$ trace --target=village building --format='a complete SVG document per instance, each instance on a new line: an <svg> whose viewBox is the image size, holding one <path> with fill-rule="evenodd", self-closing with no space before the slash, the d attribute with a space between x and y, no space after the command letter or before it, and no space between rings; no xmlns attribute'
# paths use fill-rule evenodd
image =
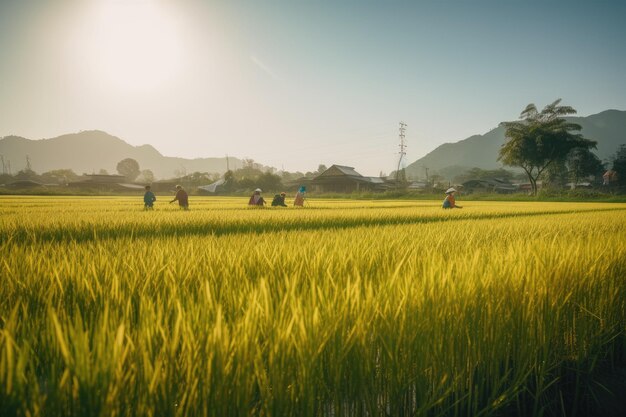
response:
<svg viewBox="0 0 626 417"><path fill-rule="evenodd" d="M72 182L68 183L68 187L86 190L117 191L137 190L145 188L142 185L130 183L126 177L122 175L84 174L79 181Z"/></svg>
<svg viewBox="0 0 626 417"><path fill-rule="evenodd" d="M463 188L466 193L477 192L487 192L492 193L492 192L504 194L513 193L518 191L518 187L506 180L495 178L488 178L484 179L475 179L467 181L462 184Z"/></svg>
<svg viewBox="0 0 626 417"><path fill-rule="evenodd" d="M618 183L618 175L616 171L611 169L612 170L607 170L603 175L603 185L606 186L614 185Z"/></svg>
<svg viewBox="0 0 626 417"><path fill-rule="evenodd" d="M363 191L383 191L390 188L384 178L376 177L366 177L357 172L353 167L338 165L332 165L332 166L311 180L310 185L313 191L320 192L332 192L349 193Z"/></svg>

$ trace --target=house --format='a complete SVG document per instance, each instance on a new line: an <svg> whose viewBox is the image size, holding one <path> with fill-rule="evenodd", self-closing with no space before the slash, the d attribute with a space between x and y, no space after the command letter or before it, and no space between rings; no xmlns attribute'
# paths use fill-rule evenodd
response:
<svg viewBox="0 0 626 417"><path fill-rule="evenodd" d="M614 170L607 170L603 175L603 185L607 186L616 184L618 181L618 175L616 171Z"/></svg>
<svg viewBox="0 0 626 417"><path fill-rule="evenodd" d="M143 185L128 183L127 177L119 175L85 174L81 178L81 180L68 183L68 187L90 190L120 191L133 190L138 190L143 189Z"/></svg>
<svg viewBox="0 0 626 417"><path fill-rule="evenodd" d="M16 188L27 188L44 187L47 185L45 184L31 180L17 180L6 184L7 187Z"/></svg>
<svg viewBox="0 0 626 417"><path fill-rule="evenodd" d="M532 185L529 183L519 183L521 184L516 184L518 191L523 192L531 192L532 190ZM543 186L543 182L541 181L537 181L536 183L537 189L541 189Z"/></svg>
<svg viewBox="0 0 626 417"><path fill-rule="evenodd" d="M505 194L514 192L518 190L517 187L506 180L495 178L487 178L483 179L476 179L467 181L462 184L465 191L469 193L474 192L493 192Z"/></svg>
<svg viewBox="0 0 626 417"><path fill-rule="evenodd" d="M409 183L407 188L410 190L424 190L428 188L429 186L429 184L425 182L421 181L413 181Z"/></svg>
<svg viewBox="0 0 626 417"><path fill-rule="evenodd" d="M311 180L310 185L314 191L321 192L334 192L349 193L357 191L383 191L390 188L383 178L375 177L365 177L360 174L352 167L337 165L332 166Z"/></svg>

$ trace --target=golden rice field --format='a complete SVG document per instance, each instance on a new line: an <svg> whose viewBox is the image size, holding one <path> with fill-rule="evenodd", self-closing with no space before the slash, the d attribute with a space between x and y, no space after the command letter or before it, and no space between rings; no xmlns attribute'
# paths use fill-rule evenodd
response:
<svg viewBox="0 0 626 417"><path fill-rule="evenodd" d="M191 198L191 211L180 211L159 195L155 211L143 212L141 198L93 197L0 197L0 416L585 416L599 410L617 388L605 382L625 368L626 346L626 204L566 203L465 202L463 210L442 211L439 201L380 201L312 200L306 208L248 209L245 198Z"/></svg>

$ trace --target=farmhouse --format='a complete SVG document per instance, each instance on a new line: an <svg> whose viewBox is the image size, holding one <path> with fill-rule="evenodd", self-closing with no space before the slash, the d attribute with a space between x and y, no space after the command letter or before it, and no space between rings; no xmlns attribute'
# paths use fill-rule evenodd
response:
<svg viewBox="0 0 626 417"><path fill-rule="evenodd" d="M616 171L614 170L607 170L603 175L603 185L607 186L617 184L618 180L618 175Z"/></svg>
<svg viewBox="0 0 626 417"><path fill-rule="evenodd" d="M486 179L476 179L467 181L462 184L466 192L477 192L475 191L490 192L503 193L503 194L516 192L517 190L516 186L505 180L496 178L488 178Z"/></svg>
<svg viewBox="0 0 626 417"><path fill-rule="evenodd" d="M389 187L383 178L375 177L365 177L360 174L352 167L337 165L332 166L314 178L310 184L316 192L336 192L349 193L357 191L383 191Z"/></svg>

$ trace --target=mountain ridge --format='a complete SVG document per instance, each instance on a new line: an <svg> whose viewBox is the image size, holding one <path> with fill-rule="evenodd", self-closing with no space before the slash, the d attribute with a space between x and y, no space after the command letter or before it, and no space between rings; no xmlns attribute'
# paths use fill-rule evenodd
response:
<svg viewBox="0 0 626 417"><path fill-rule="evenodd" d="M406 167L407 176L414 178L423 178L426 166L430 172L438 174L450 179L468 169L475 167L483 169L496 169L504 166L497 161L499 149L505 141L505 130L503 126L498 126L481 135L474 135L456 142L447 142L439 146L421 158L413 162ZM608 160L616 151L619 145L626 142L626 110L609 109L592 115L568 117L566 119L582 126L582 133L586 138L598 141L598 149L594 151L602 161Z"/></svg>
<svg viewBox="0 0 626 417"><path fill-rule="evenodd" d="M77 174L99 172L100 168L115 174L117 164L121 159L132 158L137 160L141 169L151 169L157 178L169 178L194 172L225 173L227 165L225 157L186 158L165 156L150 144L132 145L120 138L100 130L91 130L61 135L53 138L30 139L15 135L11 135L0 138L0 153L6 161L11 161L13 173L25 168L27 154L32 164L32 169L39 173L57 169L73 169ZM228 164L232 170L243 166L243 159L229 157Z"/></svg>

